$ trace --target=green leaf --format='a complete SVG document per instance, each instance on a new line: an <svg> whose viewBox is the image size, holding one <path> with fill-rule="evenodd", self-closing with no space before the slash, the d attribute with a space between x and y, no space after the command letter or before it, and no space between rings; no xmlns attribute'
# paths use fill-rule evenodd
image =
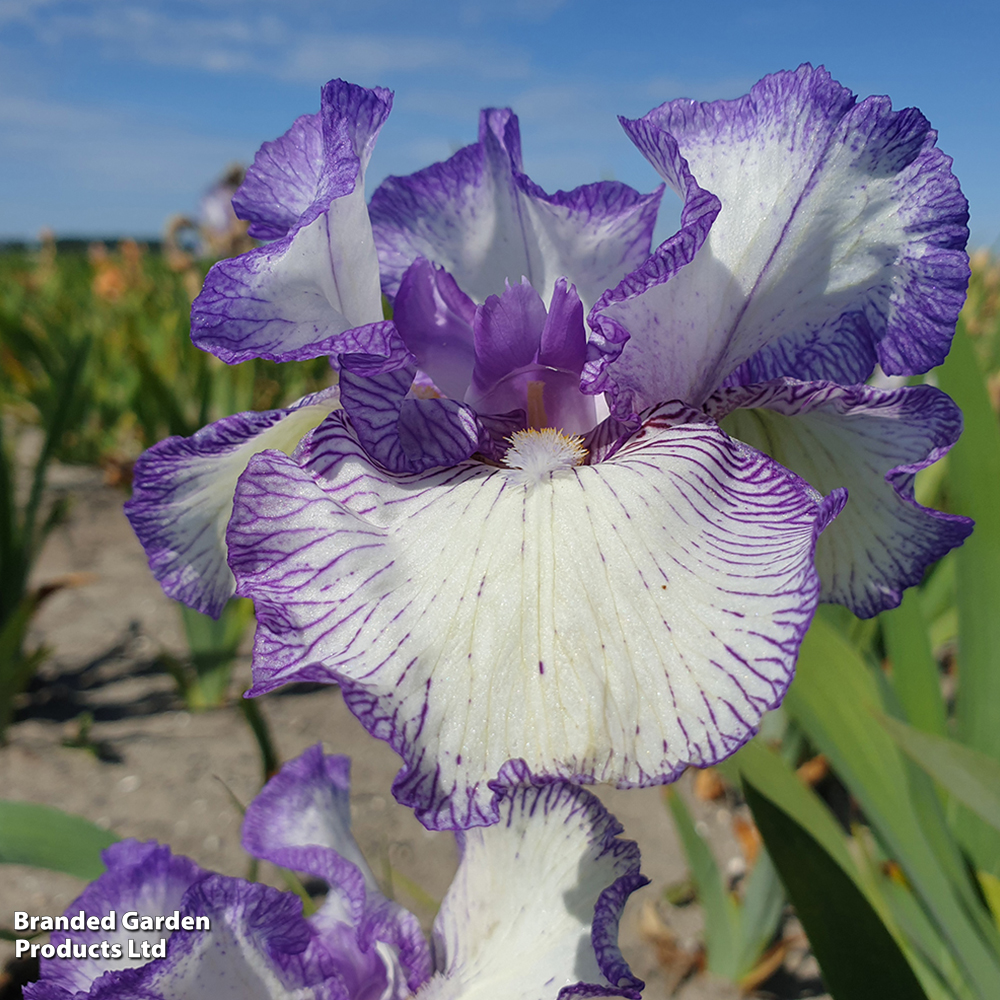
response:
<svg viewBox="0 0 1000 1000"><path fill-rule="evenodd" d="M946 710L941 691L939 671L930 646L927 626L923 616L919 590L909 589L899 607L881 615L882 629L892 666L892 684L906 717L912 725L924 731L944 735L946 731Z"/></svg>
<svg viewBox="0 0 1000 1000"><path fill-rule="evenodd" d="M847 848L844 834L828 809L813 791L804 785L795 772L777 753L772 751L759 738L751 741L720 767L736 765L743 780L748 780L779 807L794 817L854 881L859 881L857 868Z"/></svg>
<svg viewBox="0 0 1000 1000"><path fill-rule="evenodd" d="M0 800L0 862L28 865L64 872L88 880L96 879L105 869L99 853L120 838L100 828L84 818L48 806L22 801Z"/></svg>
<svg viewBox="0 0 1000 1000"><path fill-rule="evenodd" d="M987 755L943 736L922 732L887 716L881 716L880 721L897 744L918 764L956 799L968 807L993 827L1000 831L1000 764Z"/></svg>
<svg viewBox="0 0 1000 1000"><path fill-rule="evenodd" d="M996 923L1000 928L1000 879L986 872L979 872L978 875L981 889Z"/></svg>
<svg viewBox="0 0 1000 1000"><path fill-rule="evenodd" d="M972 895L957 849L952 842L934 838L935 847L952 847L947 855L935 850L924 829L912 792L909 771L899 750L873 716L885 711L874 676L844 636L818 615L801 648L796 677L783 703L818 749L825 754L862 809L892 859L896 859L931 916L938 932L950 947L960 968L983 1000L995 997L995 986L1000 980L1000 940L978 901Z"/></svg>
<svg viewBox="0 0 1000 1000"><path fill-rule="evenodd" d="M926 995L901 950L867 899L842 868L801 825L744 777L744 790L759 830L807 934L831 995L837 1000L926 1000Z"/></svg>
<svg viewBox="0 0 1000 1000"><path fill-rule="evenodd" d="M178 682L188 708L197 711L220 706L225 703L234 660L243 637L253 617L253 604L249 599L235 598L227 602L218 620L178 603L187 637L190 653L190 668L178 663L171 670Z"/></svg>
<svg viewBox="0 0 1000 1000"><path fill-rule="evenodd" d="M740 937L744 945L739 960L739 966L742 971L752 970L764 950L772 940L781 918L785 903L785 896L780 878L767 851L762 850L744 884L742 904L739 911L740 921Z"/></svg>
<svg viewBox="0 0 1000 1000"><path fill-rule="evenodd" d="M740 967L740 959L744 949L740 934L739 915L736 902L727 891L709 846L696 830L686 806L676 790L668 786L665 790L665 796L675 822L704 914L706 947L709 972L735 981L745 970Z"/></svg>
<svg viewBox="0 0 1000 1000"><path fill-rule="evenodd" d="M1000 486L1000 429L968 336L960 325L947 361L938 371L939 384L963 408L964 432L949 454L949 491L952 509L977 521L973 536L955 553L959 618L958 649L959 686L956 704L957 739L1000 762L1000 726L996 722L1000 701L1000 559L1000 505L996 500ZM957 820L962 837L978 867L1000 876L1000 835L973 815L963 811Z"/></svg>

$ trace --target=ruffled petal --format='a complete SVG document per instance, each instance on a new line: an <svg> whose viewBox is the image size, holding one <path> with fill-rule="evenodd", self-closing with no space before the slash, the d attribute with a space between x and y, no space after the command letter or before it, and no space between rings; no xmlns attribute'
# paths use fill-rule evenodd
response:
<svg viewBox="0 0 1000 1000"><path fill-rule="evenodd" d="M499 804L500 818L496 825L463 833L461 864L434 924L439 971L417 995L416 1000L484 1000L499 997L515 1000L577 996L618 996L638 999L644 983L632 976L617 947L618 920L629 894L649 881L639 874L639 850L634 842L617 839L622 827L590 793L562 781L508 790Z"/></svg>
<svg viewBox="0 0 1000 1000"><path fill-rule="evenodd" d="M972 520L923 507L914 500L913 484L916 472L943 457L961 434L962 413L946 394L928 385L885 391L863 386L844 387L827 383L803 383L788 379L721 390L708 400L707 409L730 434L766 453L823 492L844 486L849 498L844 510L818 541L815 561L822 583L821 600L844 604L862 618L899 605L905 588L919 583L927 566L964 541L973 528Z"/></svg>
<svg viewBox="0 0 1000 1000"><path fill-rule="evenodd" d="M588 394L607 393L613 415L634 425L638 411L660 400L683 397L669 393L656 399L653 387L670 385L679 356L696 351L706 332L699 325L700 318L672 317L675 325L679 322L683 328L671 331L677 342L660 343L659 317L643 325L637 317L647 291L660 288L690 265L704 245L722 206L718 198L697 184L673 136L642 121L629 124L631 137L683 199L679 231L658 247L640 267L602 295L587 318L592 331L587 347L587 358L580 385Z"/></svg>
<svg viewBox="0 0 1000 1000"><path fill-rule="evenodd" d="M297 679L340 683L346 702L372 734L389 741L405 760L393 792L431 828L482 826L497 821L496 792L488 786L509 760L522 758L533 774L634 786L668 781L690 764L709 764L731 753L754 732L762 713L781 701L820 588L812 563L816 537L844 500L841 494L822 500L801 480L688 409L663 407L650 414L642 430L601 465L570 468L529 485L521 473L472 461L423 475L389 475L371 462L344 421L334 416L316 431L301 457L321 479L277 452L255 457L242 477L227 539L239 594L254 597L257 613L254 694Z"/></svg>
<svg viewBox="0 0 1000 1000"><path fill-rule="evenodd" d="M152 573L169 596L216 618L235 591L235 583L226 561L225 532L237 480L254 452L275 448L290 454L303 436L340 405L336 388L306 397L287 409L237 414L207 426L189 438L170 437L148 449L135 464L132 497L123 508L146 552Z"/></svg>
<svg viewBox="0 0 1000 1000"><path fill-rule="evenodd" d="M224 998L254 1000L348 1000L348 994L334 982L325 981L327 971L310 960L309 947L314 937L302 915L301 901L295 896L264 885L214 874L192 888L185 900L189 914L209 917L209 931L177 932L170 937L167 957L151 961L141 967L96 983L88 1000L109 1000L127 997L197 1000Z"/></svg>
<svg viewBox="0 0 1000 1000"><path fill-rule="evenodd" d="M887 98L873 97L859 103L823 70L807 66L764 78L742 99L701 104L686 100L669 102L635 122L624 122L627 132L671 184L683 192L668 136L700 185L720 198L723 207L703 247L682 271L625 283L596 310L596 325L611 321L630 335L611 377L634 408L668 397L699 404L740 365L751 362L741 381L785 375L857 382L868 376L877 360L888 373L907 374L929 370L946 356L967 281L967 205L950 170L950 159L935 148L936 134L916 109L893 112Z"/></svg>
<svg viewBox="0 0 1000 1000"><path fill-rule="evenodd" d="M84 891L66 910L67 915L76 917L82 909L88 917L106 918L113 910L119 917L130 909L146 914L167 916L180 909L182 915L193 913L184 904L185 895L190 887L210 874L185 857L173 855L168 847L152 842L142 842L129 839L111 845L101 855L108 869ZM134 940L138 949L144 940L157 945L165 932L126 931L118 918L115 929L58 931L51 934L51 944L58 946L69 940L79 945L99 944L104 941L121 947L123 958L41 959L41 972L45 990L66 989L69 996L86 991L105 973L124 970L136 965L139 960L129 957L128 940ZM50 993L38 993L39 1000Z"/></svg>
<svg viewBox="0 0 1000 1000"><path fill-rule="evenodd" d="M282 236L273 243L213 266L192 309L192 338L195 344L232 364L258 356L282 362L349 352L354 328L363 328L365 337L387 336L379 290L378 261L365 199L364 174L376 137L391 108L391 93L381 88L370 90L335 80L323 87L320 114L300 119L286 135L263 148L235 200L241 212L256 223L255 235Z"/></svg>
<svg viewBox="0 0 1000 1000"><path fill-rule="evenodd" d="M257 152L242 184L232 199L234 210L239 218L250 221L249 234L256 239L271 240L283 238L314 205L324 180L324 155L322 121L320 114L301 115L286 133L277 140L265 142ZM354 176L334 188L341 196L353 190Z"/></svg>
<svg viewBox="0 0 1000 1000"><path fill-rule="evenodd" d="M647 196L617 182L602 182L549 196L522 173L518 121L510 110L487 109L481 113L478 142L459 151L450 159L406 177L389 177L374 193L370 208L385 294L394 297L405 270L420 256L448 270L463 291L481 304L490 294L502 294L506 279L514 282L525 276L548 303L556 280L564 275L575 285L588 308L605 289L642 263L648 254L662 188Z"/></svg>
<svg viewBox="0 0 1000 1000"><path fill-rule="evenodd" d="M388 985L394 980L397 962L402 964L401 989L415 990L430 974L430 956L416 917L383 896L350 830L349 783L350 759L342 756L324 756L318 744L283 766L247 808L243 829L243 846L250 854L274 864L322 878L330 887L325 903L310 921L316 927L327 950L335 956L340 976L359 980L376 975ZM387 956L378 944L392 946Z"/></svg>

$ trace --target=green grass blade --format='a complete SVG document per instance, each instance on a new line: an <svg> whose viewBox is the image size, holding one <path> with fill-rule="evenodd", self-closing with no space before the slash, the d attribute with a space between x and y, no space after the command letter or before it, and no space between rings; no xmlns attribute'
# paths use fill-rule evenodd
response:
<svg viewBox="0 0 1000 1000"><path fill-rule="evenodd" d="M894 741L918 764L956 799L975 812L995 829L1000 830L1000 763L987 755L945 737L920 731L884 715L880 720Z"/></svg>
<svg viewBox="0 0 1000 1000"><path fill-rule="evenodd" d="M965 431L949 455L949 492L953 511L973 517L977 526L971 538L956 552L957 600L959 616L958 651L959 685L956 705L957 739L1000 762L1000 727L997 723L1000 690L1000 504L996 501L1000 485L1000 430L967 334L961 324L946 364L939 371L939 384L962 407ZM960 809L956 822L959 835L979 867L1000 877L1000 834L971 813Z"/></svg>
<svg viewBox="0 0 1000 1000"><path fill-rule="evenodd" d="M795 818L854 881L858 882L858 870L846 846L845 835L828 809L813 791L803 784L793 769L778 753L771 750L758 738L749 742L728 762L737 765L741 778L749 781L780 808Z"/></svg>
<svg viewBox="0 0 1000 1000"><path fill-rule="evenodd" d="M918 980L898 945L864 895L842 869L803 826L744 778L744 790L756 822L821 967L826 985L836 1000L928 1000Z"/></svg>
<svg viewBox="0 0 1000 1000"><path fill-rule="evenodd" d="M83 339L74 347L62 373L54 382L52 388L54 396L52 411L46 415L45 437L43 446L35 465L30 493L23 514L24 534L33 549L38 541L36 534L36 522L45 482L48 465L59 448L71 422L79 394L83 372L90 352L92 342L89 337Z"/></svg>
<svg viewBox="0 0 1000 1000"><path fill-rule="evenodd" d="M676 790L668 786L665 795L681 840L705 919L705 933L708 968L710 972L735 981L745 970L740 967L740 959L744 949L740 934L739 920L735 901L727 891L720 872L708 845L696 830L687 807Z"/></svg>
<svg viewBox="0 0 1000 1000"><path fill-rule="evenodd" d="M82 817L66 813L53 807L21 801L0 800L0 862L28 865L64 872L88 880L96 879L105 869L99 853L120 838L100 828Z"/></svg>
<svg viewBox="0 0 1000 1000"><path fill-rule="evenodd" d="M938 373L940 384L963 409L964 433L949 454L949 491L954 511L976 519L975 533L956 553L957 586L960 611L960 691L957 703L958 739L1000 760L1000 728L997 724L997 707L1000 701L1000 515L997 492L1000 487L1000 430L968 337L960 327L948 359Z"/></svg>
<svg viewBox="0 0 1000 1000"><path fill-rule="evenodd" d="M743 943L743 949L738 962L742 972L753 969L764 950L772 940L780 922L785 903L785 895L779 875L768 853L765 849L760 854L744 884L741 907L739 912L741 932L739 936Z"/></svg>
<svg viewBox="0 0 1000 1000"><path fill-rule="evenodd" d="M784 703L818 749L825 754L860 806L892 858L899 862L967 978L984 1000L993 996L1000 979L1000 940L979 906L967 906L961 886L954 884L945 873L945 861L934 852L925 834L912 796L906 762L874 715L885 713L876 682L860 657L839 632L818 616L803 644L794 681Z"/></svg>
<svg viewBox="0 0 1000 1000"><path fill-rule="evenodd" d="M888 654L892 664L892 685L906 717L912 725L923 731L946 735L946 708L941 689L939 671L930 646L927 626L922 613L920 592L911 588L898 608L882 613L881 622Z"/></svg>

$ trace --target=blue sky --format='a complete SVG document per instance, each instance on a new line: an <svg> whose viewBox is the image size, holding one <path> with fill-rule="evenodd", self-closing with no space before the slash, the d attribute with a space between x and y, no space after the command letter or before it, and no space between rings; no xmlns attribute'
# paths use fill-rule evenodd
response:
<svg viewBox="0 0 1000 1000"><path fill-rule="evenodd" d="M762 75L807 61L825 64L837 79L860 95L889 94L896 108L915 104L930 118L971 202L973 246L1000 243L1000 5L992 2L909 2L703 0L692 2L630 0L434 0L322 0L0 0L0 237L33 237L43 225L63 235L156 235L170 213L194 211L200 194L231 160L250 161L258 144L283 132L297 115L317 109L320 84L333 77L394 88L396 100L369 171L370 189L385 174L412 172L474 139L479 107L511 105L521 118L526 167L532 178L550 191L612 176L648 191L658 179L621 132L615 115L639 116L665 100L683 96L704 99L741 96Z"/></svg>

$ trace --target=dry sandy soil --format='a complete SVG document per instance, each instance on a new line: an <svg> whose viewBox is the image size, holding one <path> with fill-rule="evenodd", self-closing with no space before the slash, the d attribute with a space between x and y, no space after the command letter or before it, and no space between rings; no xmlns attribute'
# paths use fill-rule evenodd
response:
<svg viewBox="0 0 1000 1000"><path fill-rule="evenodd" d="M51 647L53 654L10 731L8 745L0 749L0 797L47 803L77 813L121 836L160 840L206 867L229 875L246 875L248 859L239 843L239 816L229 794L247 803L259 788L260 766L253 740L241 715L232 707L201 714L185 712L157 659L161 651L184 655L183 633L176 608L159 590L121 511L123 493L104 484L99 471L59 466L50 475L51 488L72 493L71 517L51 536L34 575L37 583L73 571L94 573L91 583L54 594L38 614L32 638ZM388 791L400 761L387 745L370 737L346 709L335 687L266 696L261 703L283 760L316 743L352 758L352 813L356 837L377 874L392 868L440 900L458 863L452 835L427 832ZM621 925L621 945L635 972L646 980L648 999L724 1000L741 996L737 988L696 972L677 985L681 964L669 961L662 943L665 926L681 950L696 948L702 924L698 906L672 907L663 900L664 889L685 879L686 866L659 789L620 791L602 787L595 790L642 849L643 869L653 884L633 895ZM11 927L13 909L49 915L64 911L84 885L71 876L12 865L0 865L0 927ZM732 814L727 804L693 802L700 829L708 837L722 865L736 872L744 862L732 829ZM816 996L815 964L800 946L758 997ZM90 736L101 753L63 745L78 731L77 717L86 710L96 719ZM396 896L429 927L434 913L396 882ZM250 664L244 655L234 674L233 697L247 685ZM11 956L13 946L0 941L0 962ZM661 934L659 952L649 930Z"/></svg>

